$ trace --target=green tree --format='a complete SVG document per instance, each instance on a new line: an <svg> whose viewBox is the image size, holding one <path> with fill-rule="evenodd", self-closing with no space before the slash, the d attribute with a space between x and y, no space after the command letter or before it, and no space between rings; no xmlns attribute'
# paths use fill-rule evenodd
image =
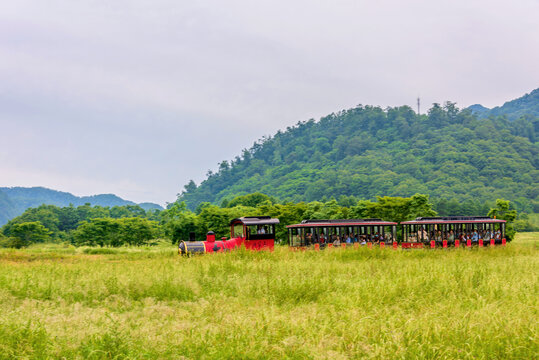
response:
<svg viewBox="0 0 539 360"><path fill-rule="evenodd" d="M506 226L506 236L508 240L512 240L516 232L513 227L513 223L517 217L517 211L513 208L511 203L507 200L501 199L497 199L495 207L490 209L488 216L491 217L507 221Z"/></svg>
<svg viewBox="0 0 539 360"><path fill-rule="evenodd" d="M255 208L242 206L236 206L232 208L221 208L214 205L210 205L203 208L196 220L197 235L200 239L204 239L207 232L211 230L215 233L217 238L226 237L230 235L230 220L244 216L254 216L258 214Z"/></svg>
<svg viewBox="0 0 539 360"><path fill-rule="evenodd" d="M249 207L255 207L263 203L268 202L273 203L274 199L262 193L257 192L255 193L249 194L236 197L229 202L226 207L231 208L239 205Z"/></svg>
<svg viewBox="0 0 539 360"><path fill-rule="evenodd" d="M157 223L143 218L123 218L119 219L107 218L97 218L87 221L83 221L79 227L75 230L74 235L76 244L80 246L84 245L89 246L109 246L116 247L126 245L138 246L147 244L153 238Z"/></svg>
<svg viewBox="0 0 539 360"><path fill-rule="evenodd" d="M361 201L357 206L352 208L352 214L357 215L361 217L378 218L388 221L400 222L402 221L411 220L417 217L434 216L436 215L432 205L429 201L429 195L416 194L409 198L395 197L377 197L377 202L369 202Z"/></svg>
<svg viewBox="0 0 539 360"><path fill-rule="evenodd" d="M87 221L83 221L73 233L76 245L81 246L118 246L122 245L118 236L119 224L110 218L95 218Z"/></svg>
<svg viewBox="0 0 539 360"><path fill-rule="evenodd" d="M197 216L192 212L187 209L185 202L175 202L168 207L168 209L164 210L161 215L162 217L161 224L164 229L165 236L166 236L175 244L182 240L188 240L191 232L196 232L197 228L196 222Z"/></svg>
<svg viewBox="0 0 539 360"><path fill-rule="evenodd" d="M123 218L116 220L119 224L118 235L123 243L128 245L135 246L147 245L154 237L156 233L158 224L157 222L138 217L133 217L129 218Z"/></svg>
<svg viewBox="0 0 539 360"><path fill-rule="evenodd" d="M17 240L13 243L13 247L17 248L26 247L34 243L40 243L48 241L52 232L44 226L38 221L33 222L26 222L22 223L14 224L11 229L11 236Z"/></svg>

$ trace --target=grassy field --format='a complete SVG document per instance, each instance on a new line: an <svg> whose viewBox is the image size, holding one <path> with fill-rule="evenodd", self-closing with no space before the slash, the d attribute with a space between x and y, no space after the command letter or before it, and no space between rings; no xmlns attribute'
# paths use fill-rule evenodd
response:
<svg viewBox="0 0 539 360"><path fill-rule="evenodd" d="M359 249L295 252L279 247L274 253L251 253L243 251L186 258L177 256L173 247L151 249L77 249L69 247L45 246L21 250L0 250L0 358L111 358L115 359L196 358L289 358L339 359L343 358L408 359L425 358L528 359L539 358L538 315L539 233L521 234L505 248L395 251Z"/></svg>

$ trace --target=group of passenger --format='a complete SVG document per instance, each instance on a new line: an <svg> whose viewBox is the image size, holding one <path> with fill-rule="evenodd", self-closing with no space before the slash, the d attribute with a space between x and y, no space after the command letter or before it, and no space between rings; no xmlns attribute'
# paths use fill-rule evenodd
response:
<svg viewBox="0 0 539 360"><path fill-rule="evenodd" d="M317 243L321 245L333 244L335 246L339 246L342 244L351 244L358 243L361 245L365 245L369 242L376 244L378 244L381 242L392 242L392 236L390 233L386 234L382 233L383 234L378 233L372 234L367 234L361 235L352 233L339 235L337 234L333 234L326 236L323 232L317 238L316 234L306 233L305 238L305 244L308 245L315 244Z"/></svg>
<svg viewBox="0 0 539 360"><path fill-rule="evenodd" d="M460 234L459 236L459 240L464 241L470 240L473 242L479 242L479 240L488 241L492 239L497 240L501 240L502 235L500 230L495 231L483 230L476 231L475 229L473 232L465 232Z"/></svg>
<svg viewBox="0 0 539 360"><path fill-rule="evenodd" d="M464 243L469 240L473 243L477 243L481 239L484 241L489 241L492 239L501 241L502 235L500 230L495 231L485 230L481 230L465 231L460 233L456 233L452 230L443 233L440 231L431 231L429 235L424 229L414 233L410 234L409 239L410 242L416 242L436 240L434 241L439 242L446 240L451 244L454 243L456 239Z"/></svg>

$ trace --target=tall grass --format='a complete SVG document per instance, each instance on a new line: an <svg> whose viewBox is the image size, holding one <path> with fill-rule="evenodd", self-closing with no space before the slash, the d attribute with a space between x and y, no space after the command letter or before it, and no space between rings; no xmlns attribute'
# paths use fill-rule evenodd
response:
<svg viewBox="0 0 539 360"><path fill-rule="evenodd" d="M82 249L36 248L19 251L0 250L0 358L89 358L100 359L149 358L366 358L393 359L432 358L451 359L538 358L538 267L539 233L522 234L505 248L430 250L333 249L329 251L292 252L285 248L277 248L274 253L239 251L186 258L177 256L173 247L161 247L157 249L135 249L123 248L113 251L96 251Z"/></svg>

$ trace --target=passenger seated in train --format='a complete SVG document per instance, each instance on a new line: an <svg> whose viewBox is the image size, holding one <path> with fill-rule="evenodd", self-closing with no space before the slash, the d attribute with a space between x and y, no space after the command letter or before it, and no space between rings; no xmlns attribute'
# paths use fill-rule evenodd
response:
<svg viewBox="0 0 539 360"><path fill-rule="evenodd" d="M366 236L362 235L364 236L361 236L360 243L362 246L367 244L367 241Z"/></svg>
<svg viewBox="0 0 539 360"><path fill-rule="evenodd" d="M448 242L453 243L455 240L455 236L452 229L451 231L450 229L448 236Z"/></svg>
<svg viewBox="0 0 539 360"><path fill-rule="evenodd" d="M472 236L471 238L472 242L478 242L479 236L477 232L478 231L474 231Z"/></svg>
<svg viewBox="0 0 539 360"><path fill-rule="evenodd" d="M257 234L264 234L266 233L264 227L262 225L258 225Z"/></svg>
<svg viewBox="0 0 539 360"><path fill-rule="evenodd" d="M352 240L349 234L346 236L345 243L348 244L352 243Z"/></svg>
<svg viewBox="0 0 539 360"><path fill-rule="evenodd" d="M353 234L352 233L351 239L353 243L357 243L358 241L357 235Z"/></svg>
<svg viewBox="0 0 539 360"><path fill-rule="evenodd" d="M338 236L334 235L334 239L333 244L335 246L339 246L341 243L340 238Z"/></svg>
<svg viewBox="0 0 539 360"><path fill-rule="evenodd" d="M424 229L423 229L419 232L418 233L418 241L427 241L429 240L429 236L427 231Z"/></svg>
<svg viewBox="0 0 539 360"><path fill-rule="evenodd" d="M320 244L325 244L326 241L324 233L321 233L320 238Z"/></svg>

